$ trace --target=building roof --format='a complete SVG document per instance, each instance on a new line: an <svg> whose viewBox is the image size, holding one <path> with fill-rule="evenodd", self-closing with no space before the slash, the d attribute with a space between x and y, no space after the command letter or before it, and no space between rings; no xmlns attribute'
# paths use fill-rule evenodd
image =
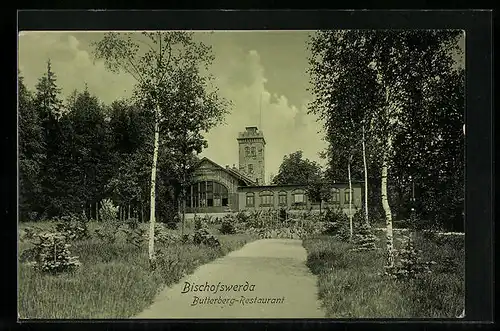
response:
<svg viewBox="0 0 500 331"><path fill-rule="evenodd" d="M226 168L221 166L215 162L211 160L206 157L203 157L199 162L197 166L198 166L205 161L209 162L211 164L217 168L224 171L232 176L237 178L242 181L247 185L249 186L253 186L257 184L253 179L238 171L237 169L233 168Z"/></svg>

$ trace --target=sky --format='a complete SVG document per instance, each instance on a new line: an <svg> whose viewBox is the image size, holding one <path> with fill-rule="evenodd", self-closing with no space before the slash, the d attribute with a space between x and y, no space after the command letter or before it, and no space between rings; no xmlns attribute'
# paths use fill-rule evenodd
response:
<svg viewBox="0 0 500 331"><path fill-rule="evenodd" d="M218 31L213 33L195 32L195 38L211 46L215 59L210 69L221 96L232 102L231 113L225 117L225 123L213 128L206 136L208 147L201 154L223 166L228 165L238 167L238 154L237 133L245 130L245 126L257 126L263 131L266 142L265 156L266 180L277 173L284 156L302 149L304 157L324 165L318 154L326 148L326 143L323 139L322 126L314 115L307 114L307 105L312 97L307 90L309 86L307 41L310 31ZM46 70L46 63L50 59L64 99L74 90L83 90L85 86L104 103L109 104L115 100L130 96L135 82L133 78L127 74L115 74L105 70L103 62L93 60L91 42L102 39L103 32L21 32L18 41L18 66L29 89L34 89L37 82Z"/></svg>
<svg viewBox="0 0 500 331"><path fill-rule="evenodd" d="M327 146L319 132L322 128L314 116L307 114L307 104L311 98L307 91L309 79L307 73L307 54L306 43L308 36L308 31L258 32L233 32L198 33L197 38L210 45L215 56L211 71L221 95L232 102L231 112L225 119L225 123L214 128L206 135L209 147L201 153L222 166L235 164L238 168L238 146L236 138L239 132L244 131L246 126L258 126L264 133L266 144L265 154L266 180L273 174L277 174L284 155L303 149L304 157L323 163L317 154ZM82 90L86 83L90 92L94 94L103 102L108 104L117 99L130 96L135 80L127 74L115 74L105 70L103 63L98 61L94 64L90 42L102 38L102 32L71 32L23 32L19 39L18 50L19 67L28 88L33 89L46 70L46 62L50 59L64 98L74 90Z"/></svg>

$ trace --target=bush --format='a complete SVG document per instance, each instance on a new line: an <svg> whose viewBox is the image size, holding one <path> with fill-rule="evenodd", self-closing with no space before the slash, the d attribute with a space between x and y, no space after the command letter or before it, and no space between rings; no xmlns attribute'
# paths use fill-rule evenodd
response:
<svg viewBox="0 0 500 331"><path fill-rule="evenodd" d="M203 226L204 225L203 222L202 218L198 216L195 216L194 219L194 229L195 231L200 230Z"/></svg>
<svg viewBox="0 0 500 331"><path fill-rule="evenodd" d="M236 229L232 220L228 219L224 219L220 228L220 233L223 234L234 234L236 233Z"/></svg>
<svg viewBox="0 0 500 331"><path fill-rule="evenodd" d="M180 237L168 231L163 225L157 224L155 228L155 240L160 243L167 245L177 243L180 241Z"/></svg>
<svg viewBox="0 0 500 331"><path fill-rule="evenodd" d="M221 246L220 242L214 235L210 234L206 228L202 228L194 232L193 239L193 243L197 245L206 245L213 248Z"/></svg>
<svg viewBox="0 0 500 331"><path fill-rule="evenodd" d="M69 240L78 240L89 239L90 235L86 220L83 219L83 217L79 217L75 215L66 216L56 219L56 231L62 234Z"/></svg>
<svg viewBox="0 0 500 331"><path fill-rule="evenodd" d="M423 275L431 272L430 266L437 263L433 261L425 262L421 257L422 250L416 249L411 233L410 235L403 235L401 239L402 243L401 249L396 254L397 259L394 264L394 266L390 268L386 268L386 274L398 280L419 278Z"/></svg>
<svg viewBox="0 0 500 331"><path fill-rule="evenodd" d="M364 208L359 208L361 209L357 209L353 216L353 228L356 229L360 229L364 227L366 223L365 219Z"/></svg>
<svg viewBox="0 0 500 331"><path fill-rule="evenodd" d="M102 202L102 207L100 212L101 218L104 223L111 223L116 221L118 217L118 206L115 206L111 200L109 199L104 199Z"/></svg>
<svg viewBox="0 0 500 331"><path fill-rule="evenodd" d="M38 235L38 241L33 243L34 246L30 253L29 253L33 259L33 264L35 268L43 272L52 273L52 274L69 271L70 271L81 265L77 256L72 256L69 250L70 244L67 243L67 238L63 234L55 232L46 232Z"/></svg>
<svg viewBox="0 0 500 331"><path fill-rule="evenodd" d="M104 199L102 203L101 215L102 223L101 228L95 229L95 236L101 240L113 244L116 240L116 235L120 229L121 224L118 219L117 215L118 211L118 207L114 205L110 199Z"/></svg>
<svg viewBox="0 0 500 331"><path fill-rule="evenodd" d="M32 240L36 238L37 234L42 232L43 231L41 228L34 226L30 227L28 227L24 229L24 234L22 237L22 239L28 240Z"/></svg>
<svg viewBox="0 0 500 331"><path fill-rule="evenodd" d="M129 218L125 223L128 227L119 227L120 230L125 234L125 238L126 242L138 248L144 243L144 236L147 231L139 227L139 223L137 218Z"/></svg>
<svg viewBox="0 0 500 331"><path fill-rule="evenodd" d="M178 222L170 221L172 222L167 222L166 225L167 228L172 230L176 230L178 227Z"/></svg>
<svg viewBox="0 0 500 331"><path fill-rule="evenodd" d="M236 217L238 221L238 222L242 222L243 223L248 221L249 217L244 211L239 211L236 215Z"/></svg>
<svg viewBox="0 0 500 331"><path fill-rule="evenodd" d="M287 213L285 209L284 208L280 208L279 213L279 220L283 222L284 221L287 219Z"/></svg>
<svg viewBox="0 0 500 331"><path fill-rule="evenodd" d="M336 211L330 210L332 209L327 209L324 217L325 223L325 228L322 234L332 235L336 237L342 241L346 241L350 238L349 221L347 215L340 210Z"/></svg>
<svg viewBox="0 0 500 331"><path fill-rule="evenodd" d="M184 244L188 244L193 242L193 236L190 234L183 234L181 238L181 243Z"/></svg>
<svg viewBox="0 0 500 331"><path fill-rule="evenodd" d="M125 223L131 230L134 230L138 228L139 227L139 223L137 218L130 218L126 220Z"/></svg>
<svg viewBox="0 0 500 331"><path fill-rule="evenodd" d="M378 249L376 246L377 238L372 232L370 226L364 223L358 230L354 237L354 245L357 247L352 249L352 251L370 251Z"/></svg>

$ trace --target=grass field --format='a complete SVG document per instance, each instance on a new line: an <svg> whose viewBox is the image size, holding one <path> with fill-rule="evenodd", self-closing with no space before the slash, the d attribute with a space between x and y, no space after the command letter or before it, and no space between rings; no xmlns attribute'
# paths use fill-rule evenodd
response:
<svg viewBox="0 0 500 331"><path fill-rule="evenodd" d="M257 238L242 234L230 235L220 235L214 227L210 231L217 236L221 243L221 248L211 248L189 244L179 244L160 247L168 258L168 264L162 264L153 272L149 270L146 246L138 248L124 242L108 243L92 238L74 242L70 248L72 254L78 256L83 266L74 271L57 275L45 275L23 263L19 263L19 280L18 309L21 319L101 319L126 318L136 315L153 302L156 295L163 287L177 282L185 275L191 273L198 267L241 247L246 243ZM21 240L19 247L20 252L29 247L29 242ZM36 226L42 228L49 228L51 224L39 222ZM89 230L97 228L99 224L89 224ZM21 230L34 224L20 224ZM191 232L192 225L188 224L186 232ZM179 233L179 229L171 231Z"/></svg>
<svg viewBox="0 0 500 331"><path fill-rule="evenodd" d="M377 242L381 250L366 252L348 252L351 244L339 241L329 236L321 236L304 240L304 246L308 253L308 265L312 272L318 276L319 296L327 313L327 317L334 318L453 318L461 314L465 299L464 269L465 259L463 238L437 241L419 235L416 242L417 247L422 250L424 260L437 262L430 273L419 279L398 281L379 276L384 272L385 255L383 240ZM379 233L380 240L384 233ZM396 248L398 243L396 234Z"/></svg>

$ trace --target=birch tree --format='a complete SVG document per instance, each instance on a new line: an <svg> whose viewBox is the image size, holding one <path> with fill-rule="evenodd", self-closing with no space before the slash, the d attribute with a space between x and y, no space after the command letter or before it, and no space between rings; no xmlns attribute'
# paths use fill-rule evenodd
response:
<svg viewBox="0 0 500 331"><path fill-rule="evenodd" d="M368 123L369 108L373 102L374 89L368 84L371 77L365 77L371 74L363 67L367 61L363 56L366 45L366 39L360 32L352 31L323 31L318 33L311 38L310 46L312 55L310 59L310 70L312 85L312 91L316 98L310 105L310 112L317 114L324 120L327 133L327 140L330 144L330 167L341 167L340 160L346 165L350 192L352 192L352 174L353 166L357 164L357 158L361 155L363 159L365 183L365 222L369 224L367 203L368 191L368 178L365 146L366 144L365 123ZM349 193L349 215L351 235L352 236L352 197Z"/></svg>
<svg viewBox="0 0 500 331"><path fill-rule="evenodd" d="M407 117L405 113L415 100L413 91L421 86L425 86L427 94L432 94L429 89L434 91L443 90L439 86L430 84L435 78L436 73L435 68L442 70L449 66L451 55L448 47L456 42L457 31L434 31L322 31L312 38L312 73L313 89L316 99L312 104L312 111L319 113L326 122L331 148L338 148L339 144L332 144L341 134L339 125L334 131L335 123L343 123L336 118L344 118L344 122L350 117L354 122L363 124L360 128L362 133L368 128L371 132L374 154L379 156L381 177L380 181L381 193L381 203L384 209L386 229L387 266L391 267L394 263L393 248L392 214L388 196L388 183L390 176L390 168L395 160L394 138L400 136ZM352 108L355 112L345 112ZM352 106L353 98L356 106ZM352 117L355 113L360 117Z"/></svg>
<svg viewBox="0 0 500 331"><path fill-rule="evenodd" d="M144 107L153 113L154 130L150 188L150 217L148 250L150 265L154 269L156 259L154 246L156 188L158 155L160 146L160 128L164 127L165 139L174 138L169 129L169 120L176 119L175 107L171 108L167 101L171 101L179 91L178 79L187 73L200 69L207 69L213 59L210 47L193 39L193 34L185 32L144 32L140 34L109 32L101 40L93 44L95 59L103 61L107 69L115 73L122 72L130 74L136 81L134 93L136 97Z"/></svg>

